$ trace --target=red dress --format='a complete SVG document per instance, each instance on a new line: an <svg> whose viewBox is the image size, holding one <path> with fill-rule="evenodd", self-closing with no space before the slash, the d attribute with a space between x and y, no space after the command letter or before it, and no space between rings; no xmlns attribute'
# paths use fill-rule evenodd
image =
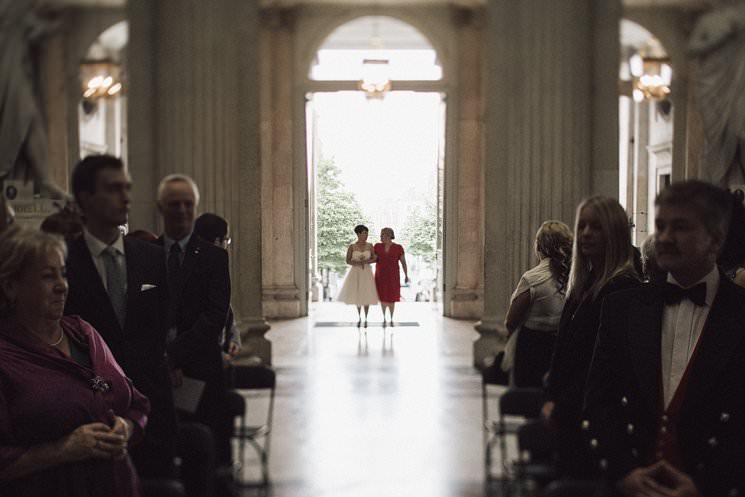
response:
<svg viewBox="0 0 745 497"><path fill-rule="evenodd" d="M393 242L386 253L384 243L377 243L374 247L374 251L377 257L375 276L375 281L379 299L382 302L396 302L400 301L400 287L399 260L404 253L403 247Z"/></svg>

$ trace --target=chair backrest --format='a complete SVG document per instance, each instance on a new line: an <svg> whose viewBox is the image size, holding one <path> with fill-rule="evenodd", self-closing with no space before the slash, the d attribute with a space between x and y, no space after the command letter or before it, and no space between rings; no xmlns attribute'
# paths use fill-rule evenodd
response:
<svg viewBox="0 0 745 497"><path fill-rule="evenodd" d="M543 461L552 459L555 451L556 444L554 434L549 428L544 420L538 419L528 421L519 427L517 435L518 441L518 447L521 452L526 451L530 453L531 461Z"/></svg>
<svg viewBox="0 0 745 497"><path fill-rule="evenodd" d="M500 415L504 416L508 415L521 416L531 419L540 417L541 411L545 398L543 390L534 388L510 388L500 396L499 403Z"/></svg>
<svg viewBox="0 0 745 497"><path fill-rule="evenodd" d="M225 397L225 407L226 413L233 417L244 416L246 411L246 403L245 398L241 394L234 390L227 390Z"/></svg>
<svg viewBox="0 0 745 497"><path fill-rule="evenodd" d="M481 371L483 385L498 385L507 386L509 383L509 373L502 371L501 366L502 360L505 352L501 351L492 359L486 363Z"/></svg>
<svg viewBox="0 0 745 497"><path fill-rule="evenodd" d="M276 384L276 373L271 367L265 366L244 366L238 365L232 367L230 373L230 387L236 389L274 389Z"/></svg>

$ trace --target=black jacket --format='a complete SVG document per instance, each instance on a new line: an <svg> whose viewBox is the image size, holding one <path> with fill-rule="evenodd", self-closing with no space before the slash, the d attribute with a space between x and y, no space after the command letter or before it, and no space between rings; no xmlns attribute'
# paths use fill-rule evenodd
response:
<svg viewBox="0 0 745 497"><path fill-rule="evenodd" d="M116 317L107 292L94 264L85 240L82 236L69 244L66 265L69 290L64 314L78 315L91 324L103 338L127 376L131 378L135 387L151 400L151 408L144 445L140 450L148 455L147 467L153 467L153 472L144 474L154 476L168 476L168 467L172 462L177 424L166 356L166 316L168 299L164 260L162 250L150 243L134 239L124 238L124 247L127 275L126 317L123 330ZM135 461L140 471L144 469L136 456ZM158 462L151 462L159 457Z"/></svg>
<svg viewBox="0 0 745 497"><path fill-rule="evenodd" d="M646 465L644 458L653 447L662 416L660 378L661 328L664 305L660 288L650 284L609 297L603 307L598 342L589 377L585 400L586 434L588 442L592 443L595 460L612 482L621 478L637 467ZM707 497L745 495L745 353L745 291L722 276L720 287L707 318L690 375L679 417L678 437L684 471L692 477L702 495Z"/></svg>
<svg viewBox="0 0 745 497"><path fill-rule="evenodd" d="M210 382L223 382L222 357L220 347L221 334L225 325L230 301L230 278L227 252L193 235L185 248L181 271L181 286L170 297L176 307L176 337L168 346L169 359L173 367L182 369L187 376ZM162 237L157 240L160 260L165 264L166 259Z"/></svg>

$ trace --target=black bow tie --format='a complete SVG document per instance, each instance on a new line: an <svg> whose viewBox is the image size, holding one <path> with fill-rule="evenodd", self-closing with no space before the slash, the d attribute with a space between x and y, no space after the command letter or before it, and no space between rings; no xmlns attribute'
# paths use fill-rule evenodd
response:
<svg viewBox="0 0 745 497"><path fill-rule="evenodd" d="M672 283L666 282L663 288L663 297L666 304L678 304L683 298L687 298L697 306L701 306L705 305L706 297L706 284L702 282L690 288L683 288Z"/></svg>

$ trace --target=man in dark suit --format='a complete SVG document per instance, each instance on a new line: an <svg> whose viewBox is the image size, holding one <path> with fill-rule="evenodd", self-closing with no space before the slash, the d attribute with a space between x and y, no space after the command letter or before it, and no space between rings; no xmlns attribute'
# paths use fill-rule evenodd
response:
<svg viewBox="0 0 745 497"><path fill-rule="evenodd" d="M699 180L674 183L657 197L655 245L658 266L669 274L662 285L650 284L609 297L604 304L598 340L586 390L584 430L599 467L622 495L654 497L695 496L745 496L745 322L745 291L720 274L715 261L726 237L732 200L728 192Z"/></svg>
<svg viewBox="0 0 745 497"><path fill-rule="evenodd" d="M152 408L143 443L133 448L132 455L140 475L146 477L171 477L173 472L176 420L167 362L165 357L166 335L167 283L162 253L154 244L122 237L119 227L127 222L130 199L131 180L121 160L110 155L88 156L76 165L72 177L73 194L84 215L85 225L83 236L71 242L68 248L67 269L69 291L65 313L79 315L94 326L104 339L118 362L137 388L150 399Z"/></svg>
<svg viewBox="0 0 745 497"><path fill-rule="evenodd" d="M230 282L227 252L193 234L196 209L199 201L198 188L192 179L184 175L170 175L162 180L158 190L158 207L163 219L164 233L157 241L161 248L160 261L166 261L171 299L169 306L169 337L168 354L176 384L182 375L205 382L205 387L195 413L181 413L182 419L204 423L212 429L216 443L216 457L218 465L227 466L231 460L230 440L234 420L225 414L225 389L220 337L226 321L230 300Z"/></svg>

